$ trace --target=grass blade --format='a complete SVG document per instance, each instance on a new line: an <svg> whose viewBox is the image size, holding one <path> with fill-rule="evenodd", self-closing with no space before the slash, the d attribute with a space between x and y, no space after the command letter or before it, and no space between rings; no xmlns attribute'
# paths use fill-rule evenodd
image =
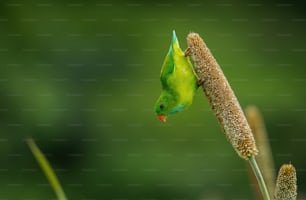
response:
<svg viewBox="0 0 306 200"><path fill-rule="evenodd" d="M33 139L27 139L27 143L36 160L47 178L50 184L57 196L58 200L67 200L66 196L57 177L52 168L50 164L45 156L36 144Z"/></svg>

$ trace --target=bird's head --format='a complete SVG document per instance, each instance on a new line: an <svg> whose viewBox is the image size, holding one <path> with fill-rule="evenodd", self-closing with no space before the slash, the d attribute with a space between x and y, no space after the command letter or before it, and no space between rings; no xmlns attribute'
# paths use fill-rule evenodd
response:
<svg viewBox="0 0 306 200"><path fill-rule="evenodd" d="M161 96L160 96L155 105L155 112L157 115L159 120L163 122L166 122L168 115L170 115L183 110L185 107L176 100L172 95L168 95L162 92Z"/></svg>
<svg viewBox="0 0 306 200"><path fill-rule="evenodd" d="M161 122L166 122L167 117L169 114L171 109L169 109L169 102L168 102L164 100L163 101L162 95L158 100L155 105L155 113L157 114L158 118Z"/></svg>

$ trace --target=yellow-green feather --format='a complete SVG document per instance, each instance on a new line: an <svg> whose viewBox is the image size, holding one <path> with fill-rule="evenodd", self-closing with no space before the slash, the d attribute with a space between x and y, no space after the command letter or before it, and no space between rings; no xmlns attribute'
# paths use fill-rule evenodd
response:
<svg viewBox="0 0 306 200"><path fill-rule="evenodd" d="M188 57L185 56L179 45L179 43L174 30L173 30L172 40L169 51L165 58L161 72L161 77L160 77L162 84L164 90L156 104L155 109L158 115L159 113L158 104L162 104L161 103L162 99L166 99L162 96L166 94L171 97L168 102L162 102L172 109L167 110L168 113L164 112L161 114L168 114L183 110L188 107L192 103L195 92L198 87L197 84L197 78L194 71L193 66L190 61Z"/></svg>

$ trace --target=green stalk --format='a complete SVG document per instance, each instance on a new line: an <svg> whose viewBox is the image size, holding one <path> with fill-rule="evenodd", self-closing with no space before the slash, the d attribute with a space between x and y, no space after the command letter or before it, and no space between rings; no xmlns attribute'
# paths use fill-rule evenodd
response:
<svg viewBox="0 0 306 200"><path fill-rule="evenodd" d="M59 200L67 200L67 198L56 175L53 170L50 164L47 159L36 144L35 143L33 139L28 139L27 142L28 145L36 160L47 178L56 195L58 199Z"/></svg>
<svg viewBox="0 0 306 200"><path fill-rule="evenodd" d="M263 196L263 199L266 200L270 200L270 197L265 183L263 177L259 168L255 159L255 156L250 156L249 158L249 162L251 166L257 180L258 181L259 187Z"/></svg>

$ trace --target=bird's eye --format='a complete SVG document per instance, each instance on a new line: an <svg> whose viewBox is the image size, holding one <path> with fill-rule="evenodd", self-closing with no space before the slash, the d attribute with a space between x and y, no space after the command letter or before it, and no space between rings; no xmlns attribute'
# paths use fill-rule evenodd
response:
<svg viewBox="0 0 306 200"><path fill-rule="evenodd" d="M164 104L160 104L160 109L164 109L165 108Z"/></svg>

